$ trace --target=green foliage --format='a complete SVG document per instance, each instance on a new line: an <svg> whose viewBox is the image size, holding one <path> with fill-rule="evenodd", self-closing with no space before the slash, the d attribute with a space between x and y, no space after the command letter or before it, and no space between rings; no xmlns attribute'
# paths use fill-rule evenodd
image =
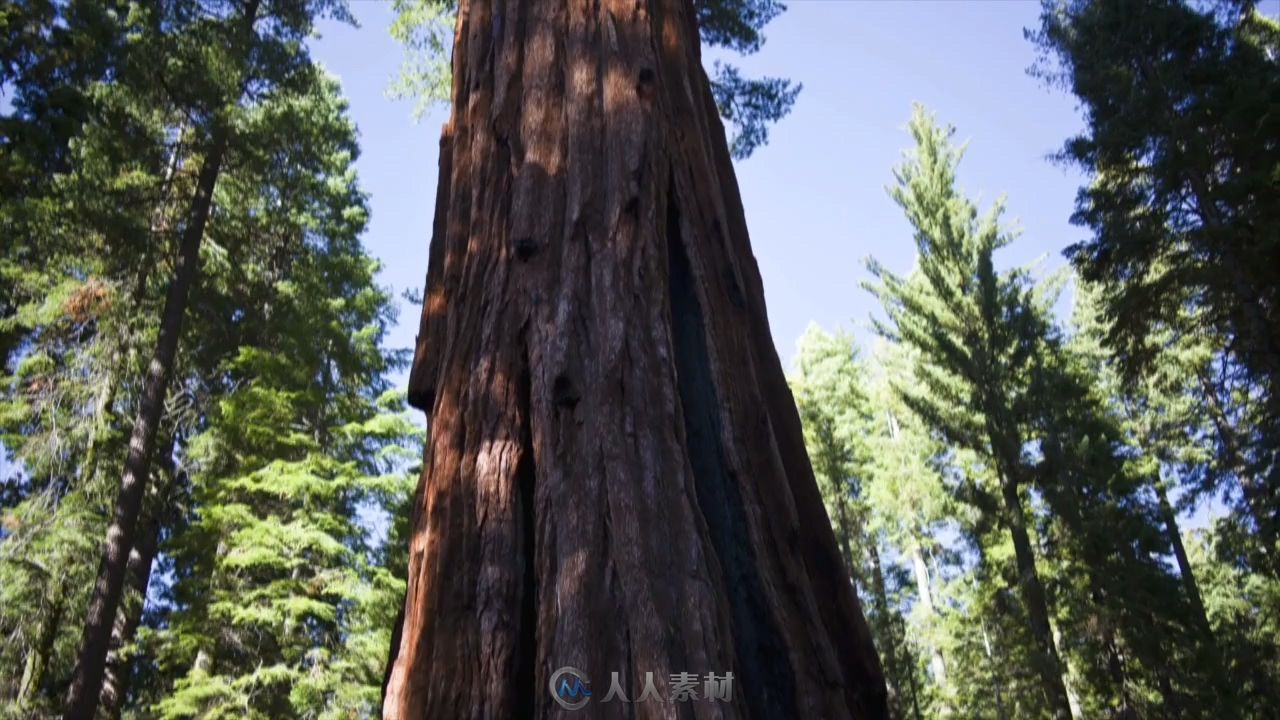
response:
<svg viewBox="0 0 1280 720"><path fill-rule="evenodd" d="M711 88L721 117L737 128L730 143L730 151L735 159L747 159L757 148L767 144L769 126L788 114L803 86L781 78L769 77L754 79L743 78L736 67L716 61L713 66Z"/></svg>
<svg viewBox="0 0 1280 720"><path fill-rule="evenodd" d="M1280 549L1277 544L1276 257L1277 88L1280 27L1248 3L1065 1L1044 6L1041 71L1082 98L1087 129L1062 152L1092 175L1075 215L1094 235L1069 251L1077 270L1072 323L1061 327L1051 310L1066 279L999 265L998 251L1016 239L1002 222L1000 201L984 213L958 189L954 133L918 108L909 124L915 144L889 191L913 227L917 266L905 276L869 262L884 313L874 353L859 354L849 334L806 330L791 381L813 466L845 564L862 597L899 717L1036 718L1052 713L1028 575L1044 586L1043 611L1075 717L1158 718L1270 717L1280 700ZM219 179L145 510L161 547L148 592L130 595L119 618L140 617L142 629L118 647L128 678L125 718L339 718L375 716L389 638L406 585L409 509L423 435L386 379L404 358L383 346L393 304L360 240L370 212L353 167L359 145L337 82L312 64L304 44L317 17L350 18L339 1L273 0L248 40L237 33L238 5L212 0L113 2L26 0L0 7L0 84L13 103L0 116L0 443L12 470L0 488L0 719L56 717L66 688L145 368L196 178L217 128L229 129L227 163ZM447 94L453 5L439 0L397 0L393 34L409 51L397 94L418 99L417 114ZM750 154L791 106L800 87L714 63L713 94L723 116L737 127L734 155ZM774 0L696 2L702 42L738 53L758 51L764 26L784 9ZM1184 533L1178 522L1207 503L1215 509L1204 528Z"/></svg>
<svg viewBox="0 0 1280 720"><path fill-rule="evenodd" d="M375 282L377 266L359 244L369 213L352 165L359 148L336 81L312 64L302 43L318 16L347 17L341 2L266 2L246 47L237 4L185 1L174 3L25 3L0 10L0 26L11 37L0 78L13 93L13 108L0 117L2 178L0 265L0 444L15 472L0 481L0 717L56 717L67 683L144 373L141 357L155 342L161 305L198 170L219 124L230 129L226 164L219 178L173 384L161 425L161 444L145 513L157 526L162 551L148 597L127 597L121 617L146 607L139 636L122 640L121 654L132 659L125 716L246 716L246 706L263 717L370 715L376 702L391 628L402 595L405 561L373 531L389 511L404 511L421 435L384 379L403 359L382 346L392 300ZM275 647L270 664L247 661L244 647Z"/></svg>
<svg viewBox="0 0 1280 720"><path fill-rule="evenodd" d="M1205 6L1177 0L1143 3L1075 0L1045 3L1040 30L1032 35L1043 53L1038 72L1075 93L1087 118L1084 133L1067 141L1061 157L1084 168L1092 182L1079 193L1074 221L1092 230L1092 236L1067 251L1086 281L1095 284L1106 323L1106 341L1128 379L1156 371L1165 360L1166 344L1151 342L1152 335L1213 337L1221 375L1215 393L1225 397L1239 393L1254 398L1239 409L1249 431L1234 430L1233 470L1251 494L1250 519L1266 553L1275 554L1280 535L1280 344L1280 264L1280 195L1275 191L1280 172L1280 59L1276 19L1264 16L1252 2L1226 2Z"/></svg>
<svg viewBox="0 0 1280 720"><path fill-rule="evenodd" d="M393 5L396 16L390 28L391 37L404 47L404 56L398 75L388 89L389 96L396 99L413 101L414 120L421 119L432 107L449 99L451 84L450 58L456 3L451 0L394 0Z"/></svg>
<svg viewBox="0 0 1280 720"><path fill-rule="evenodd" d="M1228 522L1216 528L1199 532L1188 538L1189 554L1202 588L1207 612L1227 665L1225 671L1233 690L1242 700L1240 717L1266 717L1276 709L1279 699L1276 680L1280 675L1280 648L1275 640L1280 634L1280 584L1272 577L1251 571L1240 564L1233 551L1232 528Z"/></svg>
<svg viewBox="0 0 1280 720"><path fill-rule="evenodd" d="M335 83L320 76L309 94L259 109L264 126L287 132L295 122L304 124L289 135L304 152L290 153L289 170L307 169L305 150L316 149L315 167L286 197L307 198L288 216L300 224L302 247L281 274L262 259L268 304L236 321L247 340L216 369L223 389L183 451L191 480L191 512L184 532L169 544L176 579L169 591L173 610L165 626L141 639L156 657L155 710L159 717L343 717L372 715L378 702L385 653L404 581L383 567L364 512L377 516L402 504L413 480L408 468L422 439L398 395L387 394L384 377L400 360L382 350L382 338L391 316L389 295L374 284L377 267L358 244L367 213L349 165L354 155L354 128L344 118ZM272 227L271 195L263 205L261 181L243 188L234 181L223 186L228 205L262 209L245 215L254 225L226 225L210 236L221 247Z"/></svg>
<svg viewBox="0 0 1280 720"><path fill-rule="evenodd" d="M1151 490L1159 479L1127 433L1120 408L1110 406L1098 350L1068 343L1049 312L1061 284L1057 277L1038 283L1026 269L996 270L995 252L1014 239L1000 224L1001 202L984 215L955 188L961 152L949 141L953 133L918 107L909 126L918 146L895 174L899 184L890 191L914 227L918 261L910 277L897 276L872 260L869 265L878 282L868 286L882 302L888 321L876 323L881 334L910 352L910 368L887 374L895 395L931 431L934 445L917 438L917 474L938 467L951 499L918 489L919 502L905 508L883 503L885 514L913 529L899 542L905 554L930 530L931 514L910 512L915 506L953 513L972 548L955 559L958 573L944 594L969 629L930 645L976 660L1009 655L1025 657L1042 681L996 669L976 673L966 664L943 694L963 708L985 703L994 684L1003 684L1001 701L1022 709L1019 716L1040 716L1040 684L1052 697L1052 678L1060 677L1075 713L1162 718L1174 708L1186 715L1210 717L1220 709L1200 641L1196 640L1193 604L1169 569L1170 538ZM1046 623L1052 631L1053 656L1036 649ZM1028 576L1043 584L1043 594L1022 586ZM943 613L935 627L960 627ZM1018 532L1029 535L1030 547L1018 549ZM984 633L979 653L974 624Z"/></svg>
<svg viewBox="0 0 1280 720"><path fill-rule="evenodd" d="M919 647L907 637L903 603L906 582L896 566L887 561L880 549L890 538L884 520L891 516L885 509L871 505L872 498L882 500L892 491L884 487L900 477L884 472L873 452L873 444L882 445L868 395L868 381L849 334L830 335L812 324L797 344L797 373L790 380L804 427L805 440L842 555L862 596L871 598L867 614L884 666L895 716L917 718L930 701L922 695L922 667L918 664Z"/></svg>

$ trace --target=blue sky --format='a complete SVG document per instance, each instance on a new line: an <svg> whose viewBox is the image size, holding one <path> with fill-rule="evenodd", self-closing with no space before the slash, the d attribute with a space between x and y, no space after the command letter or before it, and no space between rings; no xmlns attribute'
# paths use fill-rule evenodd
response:
<svg viewBox="0 0 1280 720"><path fill-rule="evenodd" d="M905 128L914 101L924 104L957 129L957 138L971 142L960 175L963 188L984 206L1003 193L1008 195L1008 218L1025 232L1003 255L1001 264L1020 264L1046 254L1051 268L1062 265L1061 250L1084 235L1068 223L1080 175L1047 159L1081 124L1072 98L1026 74L1036 55L1022 30L1036 24L1040 4L1030 1L870 1L800 0L766 28L768 40L760 53L740 61L745 72L790 77L805 85L792 113L772 129L770 143L736 166L754 250L760 264L775 344L788 366L798 337L811 320L829 329L843 324L865 343L871 339L867 321L877 302L858 286L867 276L863 259L872 254L893 270L908 271L914 254L910 228L883 188L892 181L891 169L911 142ZM373 212L365 244L385 264L382 281L398 290L422 289L436 182L439 128L448 115L441 108L415 124L409 103L389 100L384 91L397 70L402 53L386 32L393 14L389 0L352 0L360 28L325 23L313 55L341 79L361 135L362 154L357 166ZM417 310L402 303L401 322L390 338L391 346L410 347L416 331Z"/></svg>

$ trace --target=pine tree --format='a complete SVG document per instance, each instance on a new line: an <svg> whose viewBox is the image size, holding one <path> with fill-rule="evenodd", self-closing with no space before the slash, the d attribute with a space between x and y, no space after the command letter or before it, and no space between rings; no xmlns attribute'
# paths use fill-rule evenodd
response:
<svg viewBox="0 0 1280 720"><path fill-rule="evenodd" d="M254 155L253 134L244 132L241 104L244 98L269 96L273 87L284 89L308 77L308 65L298 43L317 14L343 11L327 3L282 3L263 7L255 0L225 8L203 8L198 4L158 8L150 20L172 21L165 34L140 34L138 56L155 61L149 80L163 91L166 104L189 118L192 150L200 169L180 223L178 258L168 289L151 360L136 413L121 486L108 536L103 562L87 614L84 642L68 696L68 717L89 717L97 704L111 634L142 507L160 415L174 370L184 317L196 281L201 250L223 164L228 156Z"/></svg>
<svg viewBox="0 0 1280 720"><path fill-rule="evenodd" d="M897 173L900 186L891 190L915 227L919 267L906 279L871 263L879 282L871 287L884 303L889 320L880 331L920 353L912 383L901 383L897 392L952 448L970 451L984 468L956 489L982 515L994 514L1012 538L1018 582L1040 676L1054 715L1103 713L1120 717L1217 712L1215 702L1200 689L1211 680L1196 657L1194 607L1163 559L1173 555L1166 517L1150 494L1150 478L1131 457L1122 417L1111 408L1091 353L1074 350L1052 321L1049 313L1061 281L1033 282L1026 270L995 271L993 253L1011 239L999 224L999 205L984 218L954 189L958 153L949 144L950 129L939 127L919 108L910 123L919 148ZM971 530L986 564L994 546L980 540L990 532L979 525ZM997 492L989 491L981 480L994 473Z"/></svg>
<svg viewBox="0 0 1280 720"><path fill-rule="evenodd" d="M952 708L952 688L947 679L948 641L943 630L944 615L940 584L935 581L936 569L944 547L937 537L941 532L955 530L946 526L957 510L939 471L944 462L944 447L933 438L918 416L902 403L892 386L908 382L913 358L900 347L885 342L877 345L868 393L874 413L869 437L869 464L867 470L874 482L869 483L868 500L872 510L872 525L882 526L889 542L909 564L916 600L910 619L913 641L927 656L931 694L929 704L945 715Z"/></svg>
<svg viewBox="0 0 1280 720"><path fill-rule="evenodd" d="M1125 438L1129 466L1125 471L1143 483L1155 497L1160 524L1178 569L1188 621L1197 636L1189 649L1192 655L1183 662L1198 665L1204 674L1185 689L1190 703L1221 714L1238 714L1234 690L1225 671L1225 661L1205 609L1202 593L1186 549L1172 492L1183 493L1183 506L1199 495L1190 480L1214 474L1212 455L1205 450L1205 440L1212 432L1199 410L1193 377L1208 355L1201 344L1167 335L1150 340L1164 345L1162 366L1136 383L1124 383L1103 345L1107 330L1099 311L1095 288L1078 281L1072 320L1074 332L1069 346L1093 381L1098 403L1114 416ZM1165 644L1166 653L1178 646Z"/></svg>
<svg viewBox="0 0 1280 720"><path fill-rule="evenodd" d="M796 372L790 381L804 428L805 441L835 534L849 573L863 595L872 599L867 618L883 661L892 716L921 718L922 706L928 702L921 697L923 684L915 659L916 652L908 638L905 620L896 597L895 567L879 548L886 545L876 521L878 508L873 508L867 496L877 490L880 478L871 473L874 455L871 445L874 422L863 364L859 361L852 337L844 333L830 335L811 324L797 344Z"/></svg>
<svg viewBox="0 0 1280 720"><path fill-rule="evenodd" d="M1046 330L1045 322L1024 274L997 274L991 255L1010 240L998 223L1000 204L979 220L975 206L957 193L955 172L961 155L950 143L951 129L936 125L930 115L917 106L909 126L917 145L915 153L894 172L899 184L889 191L914 225L919 267L909 279L897 276L871 260L869 267L879 283L868 286L883 304L890 324L876 323L880 333L921 353L915 387L898 387L904 402L954 445L982 453L997 474L1000 517L1014 544L1018 591L1035 646L1034 666L1040 678L1045 706L1054 718L1071 718L1064 676L1065 668L1051 630L1051 611L1031 535L1032 525L1023 495L1034 480L1033 470L1022 456L1034 398L1029 397L1031 367Z"/></svg>
<svg viewBox="0 0 1280 720"><path fill-rule="evenodd" d="M360 523L361 508L394 509L409 493L407 465L420 434L403 410L403 399L385 389L389 361L379 344L389 319L389 297L373 284L376 267L350 234L323 239L292 267L264 323L263 345L241 347L224 369L235 388L219 398L206 428L189 442L186 454L192 477L195 512L188 529L172 546L177 577L171 590L176 608L167 626L152 637L163 674L173 678L154 706L160 718L371 716L379 703L383 656L404 582L379 563L367 524Z"/></svg>
<svg viewBox="0 0 1280 720"><path fill-rule="evenodd" d="M1231 537L1233 530L1229 524L1220 523L1215 527L1191 533L1187 540L1187 554L1203 595L1207 615L1222 650L1227 676L1239 705L1241 717L1268 717L1273 715L1280 699L1277 689L1280 676L1280 647L1275 640L1279 630L1275 619L1280 616L1280 582L1270 575L1251 570L1238 554L1238 543Z"/></svg>
<svg viewBox="0 0 1280 720"><path fill-rule="evenodd" d="M1067 142L1061 157L1083 167L1092 183L1080 191L1074 221L1091 229L1094 236L1069 248L1069 255L1086 280L1097 285L1108 328L1107 340L1129 377L1150 371L1163 361L1160 347L1147 339L1167 331L1221 338L1223 379L1214 394L1230 394L1237 385L1256 398L1249 409L1249 431L1238 434L1234 455L1251 522L1274 575L1280 526L1280 347L1279 275L1274 260L1280 252L1280 204L1274 186L1280 156L1280 118L1273 110L1280 97L1280 26L1247 1L1198 6L1179 0L1143 3L1075 0L1045 3L1041 29L1032 35L1045 55L1040 71L1079 96L1088 123L1083 134Z"/></svg>

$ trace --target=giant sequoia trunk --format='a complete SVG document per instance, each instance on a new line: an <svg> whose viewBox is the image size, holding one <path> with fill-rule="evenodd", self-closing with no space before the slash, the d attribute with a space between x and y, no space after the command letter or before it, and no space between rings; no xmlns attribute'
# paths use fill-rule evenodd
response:
<svg viewBox="0 0 1280 720"><path fill-rule="evenodd" d="M431 434L414 515L405 613L386 691L385 718L545 718L558 710L547 687L552 671L568 664L598 680L592 717L675 717L683 706L692 718L884 718L887 712L881 670L805 454L799 419L768 331L762 290L723 133L701 64L692 3L687 0L575 0L547 2L464 0L459 6L454 52L453 113L441 141L440 176L423 314L410 384L410 400L430 414ZM617 671L633 701L650 671L663 695L671 673L735 673L732 703L600 703L611 672Z"/></svg>

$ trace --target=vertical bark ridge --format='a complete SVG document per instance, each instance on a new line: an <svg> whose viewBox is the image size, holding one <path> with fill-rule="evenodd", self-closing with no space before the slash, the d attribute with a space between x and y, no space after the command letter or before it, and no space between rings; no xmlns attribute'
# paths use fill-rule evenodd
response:
<svg viewBox="0 0 1280 720"><path fill-rule="evenodd" d="M1036 645L1035 668L1042 681L1048 708L1055 720L1068 720L1074 716L1065 679L1066 669L1059 654L1052 627L1045 590L1037 568L1034 550L1027 529L1027 523L1018 490L1020 483L1001 472L1001 494L1004 505L1005 520L1014 548L1018 590L1026 610L1028 625Z"/></svg>
<svg viewBox="0 0 1280 720"><path fill-rule="evenodd" d="M445 226L448 216L452 156L449 127L445 126L439 144L439 169L432 234L430 244L424 298L406 398L410 405L429 414L436 392L436 377L440 355L437 348L443 341L445 313L445 295L443 278L445 257Z"/></svg>

